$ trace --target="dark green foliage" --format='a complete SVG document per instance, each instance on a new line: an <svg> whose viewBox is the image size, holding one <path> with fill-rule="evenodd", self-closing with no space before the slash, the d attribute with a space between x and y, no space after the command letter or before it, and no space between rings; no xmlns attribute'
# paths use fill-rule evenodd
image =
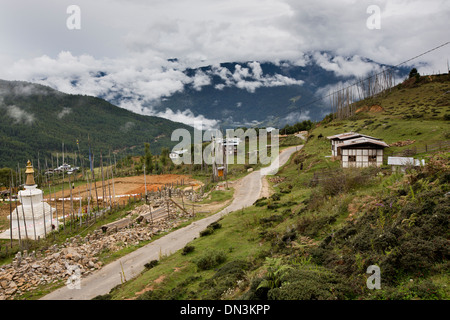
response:
<svg viewBox="0 0 450 320"><path fill-rule="evenodd" d="M281 196L281 194L277 193L276 193L272 195L271 194L270 198L275 201L276 201L280 200Z"/></svg>
<svg viewBox="0 0 450 320"><path fill-rule="evenodd" d="M212 228L214 230L219 229L223 226L218 222L217 221L212 223L208 226L208 228Z"/></svg>
<svg viewBox="0 0 450 320"><path fill-rule="evenodd" d="M91 299L94 300L111 300L112 296L111 294L106 294L102 295L98 295Z"/></svg>
<svg viewBox="0 0 450 320"><path fill-rule="evenodd" d="M368 265L375 263L380 266L384 286L397 286L404 278L415 277L421 277L430 273L436 264L445 263L450 257L450 252L448 240L450 233L450 197L445 195L448 185L443 178L446 174L438 170L438 164L431 162L430 166L419 172L415 172L408 176L408 184L391 191L389 195L382 197L376 205L369 208L358 220L345 224L338 230L324 239L318 247L310 251L314 262L350 277L355 277L363 272ZM296 230L306 232L314 228L314 219L310 217L300 221ZM335 254L341 250L345 251L345 255ZM393 294L388 293L388 298L392 298ZM357 264L357 255L360 259Z"/></svg>
<svg viewBox="0 0 450 320"><path fill-rule="evenodd" d="M178 128L183 128L192 131L192 127L157 117L140 115L113 105L101 99L89 96L65 94L44 86L25 82L0 80L0 91L2 91L2 100L0 104L0 111L4 114L0 119L0 167L5 166L16 168L18 161L22 168L29 158L36 166L37 160L37 150L40 150L40 162L42 167L45 158L50 159L52 153L61 152L62 142L64 142L67 153L79 152L75 141L79 140L80 151L84 158L84 164L88 167L88 134L94 158L95 166L99 166L100 152L106 154L111 150L120 150L120 156L128 153L143 154L145 141L149 141L151 153L159 153L162 147L171 147L177 143L170 141L171 133ZM33 121L26 121L24 117L16 120L7 115L7 111L12 106L19 107L24 114L33 115ZM68 111L64 116L63 110Z"/></svg>
<svg viewBox="0 0 450 320"><path fill-rule="evenodd" d="M411 69L411 70L409 74L409 79L413 78L413 77L417 78L421 76L420 75L417 70L418 69L415 68Z"/></svg>
<svg viewBox="0 0 450 320"><path fill-rule="evenodd" d="M441 300L446 298L441 288L428 279L421 281L416 281L410 282L406 285L401 286L398 288L388 287L384 289L374 291L369 299L378 300L411 300L415 299L430 300Z"/></svg>
<svg viewBox="0 0 450 320"><path fill-rule="evenodd" d="M292 134L296 133L300 131L308 131L312 128L314 124L313 122L309 120L304 120L306 121L295 123L297 124L291 125L287 125L281 129L280 130L280 134Z"/></svg>
<svg viewBox="0 0 450 320"><path fill-rule="evenodd" d="M224 262L226 260L226 256L225 252L221 251L206 250L202 255L193 261L197 266L199 270L208 270L217 266Z"/></svg>
<svg viewBox="0 0 450 320"><path fill-rule="evenodd" d="M310 237L315 237L324 227L333 223L336 221L336 215L332 215L314 216L311 215L307 216L301 216L298 221L296 226L296 230L302 235Z"/></svg>
<svg viewBox="0 0 450 320"><path fill-rule="evenodd" d="M283 215L272 215L266 218L262 218L259 220L261 224L268 224L268 225L273 223L274 222L280 222L284 220Z"/></svg>
<svg viewBox="0 0 450 320"><path fill-rule="evenodd" d="M208 225L206 229L200 232L200 236L202 237L204 236L211 235L211 234L215 232L213 231L222 227L222 225L221 224L217 222L214 222L209 225Z"/></svg>
<svg viewBox="0 0 450 320"><path fill-rule="evenodd" d="M210 228L205 228L207 229L202 230L199 235L201 236L199 237L202 237L210 235L214 232L214 229Z"/></svg>
<svg viewBox="0 0 450 320"><path fill-rule="evenodd" d="M239 280L243 280L245 275L245 271L249 269L250 265L246 262L241 260L235 260L227 263L218 269L214 275L200 284L200 287L207 289L207 294L202 298L216 300L220 299L223 294L227 289L236 287Z"/></svg>
<svg viewBox="0 0 450 320"><path fill-rule="evenodd" d="M252 204L258 207L264 206L267 205L267 198L265 197L263 197L258 199Z"/></svg>
<svg viewBox="0 0 450 320"><path fill-rule="evenodd" d="M186 245L182 250L182 254L181 252L182 255L187 255L189 253L194 251L195 249L195 247L190 245Z"/></svg>
<svg viewBox="0 0 450 320"><path fill-rule="evenodd" d="M153 260L149 262L144 265L144 266L146 269L150 269L154 267L159 264L159 261L157 260Z"/></svg>
<svg viewBox="0 0 450 320"><path fill-rule="evenodd" d="M150 174L153 170L152 153L151 155L150 148L150 144L148 143L144 143L144 158L145 168L146 174Z"/></svg>
<svg viewBox="0 0 450 320"><path fill-rule="evenodd" d="M350 299L354 297L356 292L347 283L345 278L337 274L323 268L313 268L303 267L299 269L291 269L284 278L285 283L280 287L269 290L267 294L268 299L275 300L338 300Z"/></svg>

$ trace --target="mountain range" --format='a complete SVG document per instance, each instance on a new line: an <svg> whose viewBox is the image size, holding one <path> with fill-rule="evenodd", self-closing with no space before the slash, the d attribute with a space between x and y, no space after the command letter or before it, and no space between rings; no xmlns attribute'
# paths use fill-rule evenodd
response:
<svg viewBox="0 0 450 320"><path fill-rule="evenodd" d="M171 134L176 128L193 129L189 126L158 117L140 115L116 106L102 99L95 97L62 93L49 87L28 82L0 80L0 110L2 114L0 118L0 167L8 166L16 169L18 162L22 169L28 159L32 160L36 164L39 155L42 167L47 157L48 164L52 156L56 159L57 152L62 162L63 143L67 157L74 157L76 152L87 159L90 145L96 163L98 166L101 151L105 157L111 152L122 155L129 153L136 154L143 153L145 141L149 143L152 154L159 153L162 147L170 147L179 142L171 142Z"/></svg>
<svg viewBox="0 0 450 320"><path fill-rule="evenodd" d="M280 127L308 119L319 122L326 114L330 113L329 100L322 98L329 92L337 89L337 85L349 85L360 78L353 76L362 70L351 70L358 68L367 70L364 76L369 76L371 72L376 72L389 66L378 64L368 59L356 57L337 60L323 52L320 56L323 61L310 56L305 64L299 65L288 62L271 63L250 61L246 62L232 62L193 68L184 69L184 74L194 80L183 85L183 89L155 101L141 103L144 108L150 108L154 114L162 114L168 110L174 113L189 110L195 117L202 116L208 119L215 119L219 126L224 128L231 127L273 126ZM100 96L114 104L120 106L126 98L119 91L114 94L110 93ZM404 67L395 69L395 78L403 80L410 70Z"/></svg>
<svg viewBox="0 0 450 320"><path fill-rule="evenodd" d="M0 109L4 116L0 118L0 166L17 167L17 163L25 163L29 159L48 159L62 152L62 143L66 144L64 151L73 156L77 152L87 158L90 143L98 165L99 152L121 154L143 154L144 142L149 142L152 153L159 153L162 147L173 147L177 142L170 141L171 132L178 128L193 129L187 122L181 123L158 116L138 114L124 108L129 97L125 93L133 89L112 86L109 91L96 97L78 94L67 94L46 86L29 82L0 80ZM224 63L182 70L186 79L193 79L183 84L183 89L154 101L140 100L143 110L148 107L146 114L162 115L170 109L172 113L187 112L194 116L214 120L215 126L223 129L233 127L280 127L308 119L318 121L331 112L327 100L322 97L339 86L347 85L357 80L358 69L365 68L376 72L386 66L359 57L340 60L323 54L318 57L310 57L306 63L296 64L285 62L273 63L257 61ZM395 78L405 77L409 72L407 68L397 68ZM95 76L100 78L108 75L99 71Z"/></svg>

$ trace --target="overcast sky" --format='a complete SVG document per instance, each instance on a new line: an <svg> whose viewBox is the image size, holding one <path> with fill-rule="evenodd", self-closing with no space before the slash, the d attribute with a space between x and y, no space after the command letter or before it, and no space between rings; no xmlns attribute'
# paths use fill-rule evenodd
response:
<svg viewBox="0 0 450 320"><path fill-rule="evenodd" d="M198 74L190 79L183 74L184 68L215 64L222 62L268 61L275 62L287 60L298 65L306 64L305 54L311 54L322 67L343 75L363 75L372 70L372 66L363 62L361 56L380 63L394 65L450 40L450 1L446 0L394 0L376 1L347 0L333 1L311 0L96 0L0 0L0 79L24 80L46 84L65 92L98 95L116 85L132 98L125 107L140 113L140 100L151 101L181 90L187 82L199 89L210 82L207 74ZM422 73L443 72L447 70L447 62L450 57L450 44L412 62ZM68 29L67 20L72 16L66 12L70 4L80 7L80 29ZM252 76L263 85L274 85L279 79L269 79L258 73L258 64L254 65ZM379 29L368 28L368 18L372 23L374 11L367 11L373 4L380 9ZM159 114L180 121L194 118L189 111ZM101 78L95 77L100 70L108 75ZM70 84L73 79L79 80L76 87ZM177 58L178 62L169 62L168 58ZM329 51L332 57L318 52ZM288 82L292 79L281 79Z"/></svg>

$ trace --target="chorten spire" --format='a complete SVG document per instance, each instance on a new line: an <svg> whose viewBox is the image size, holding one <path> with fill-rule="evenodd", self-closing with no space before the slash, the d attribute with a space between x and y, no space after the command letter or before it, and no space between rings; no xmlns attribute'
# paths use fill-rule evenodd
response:
<svg viewBox="0 0 450 320"><path fill-rule="evenodd" d="M25 185L28 186L32 186L36 184L34 180L34 170L30 160L28 160L26 169L25 174L27 175L26 177L26 181Z"/></svg>

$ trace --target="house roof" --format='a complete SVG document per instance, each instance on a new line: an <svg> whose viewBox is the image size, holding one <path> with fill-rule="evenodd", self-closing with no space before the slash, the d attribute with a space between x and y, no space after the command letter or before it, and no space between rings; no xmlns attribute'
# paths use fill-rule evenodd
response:
<svg viewBox="0 0 450 320"><path fill-rule="evenodd" d="M328 136L327 139L332 140L344 140L356 138L360 137L364 137L376 140L381 140L378 138L372 137L370 136L355 132L346 132L348 133L344 133L331 136Z"/></svg>
<svg viewBox="0 0 450 320"><path fill-rule="evenodd" d="M363 144L371 144L383 147L388 147L390 146L383 141L373 139L371 138L361 137L359 138L351 139L343 141L343 142L336 147L340 148L344 148Z"/></svg>
<svg viewBox="0 0 450 320"><path fill-rule="evenodd" d="M420 160L412 158L413 157L388 157L388 165L398 165L402 166L409 165L420 166L421 164Z"/></svg>

